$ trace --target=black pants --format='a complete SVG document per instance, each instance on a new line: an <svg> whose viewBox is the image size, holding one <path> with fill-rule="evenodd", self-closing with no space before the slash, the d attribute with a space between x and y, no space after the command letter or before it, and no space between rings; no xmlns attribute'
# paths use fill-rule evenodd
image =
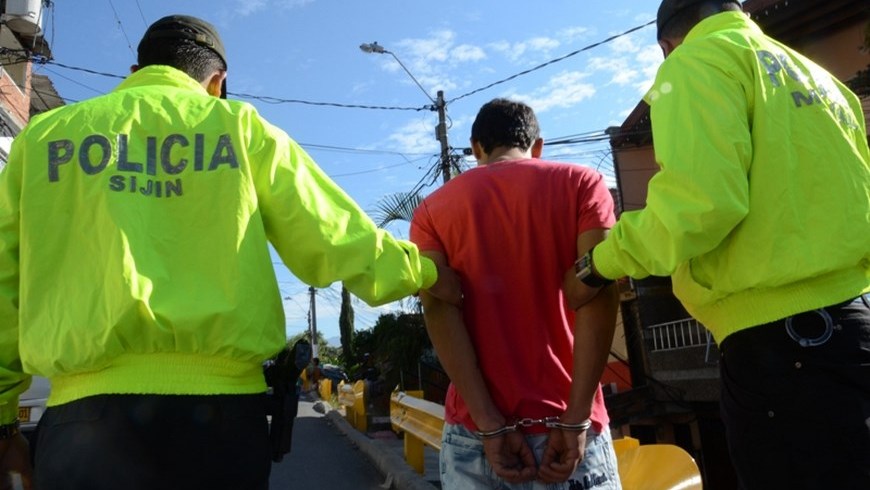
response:
<svg viewBox="0 0 870 490"><path fill-rule="evenodd" d="M870 489L870 298L866 295L851 301L738 332L727 337L721 345L721 408L731 455L742 489Z"/></svg>
<svg viewBox="0 0 870 490"><path fill-rule="evenodd" d="M36 488L43 490L192 490L196 489L267 490L271 465L264 395L171 396L149 395L100 395L49 408L39 422L34 463Z"/></svg>

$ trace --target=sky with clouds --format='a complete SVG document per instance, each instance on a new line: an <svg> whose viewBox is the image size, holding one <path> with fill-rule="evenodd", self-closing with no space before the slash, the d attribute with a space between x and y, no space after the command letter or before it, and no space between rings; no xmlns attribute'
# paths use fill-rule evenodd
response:
<svg viewBox="0 0 870 490"><path fill-rule="evenodd" d="M590 49L583 49L654 20L659 0L547 0L540 2L499 0L424 2L409 0L383 0L378 2L326 0L94 0L78 2L60 0L45 12L43 25L55 62L33 67L49 77L67 102L83 100L112 90L135 62L135 49L147 25L165 15L179 13L199 16L214 23L221 33L229 58L228 88L231 97L249 101L268 119L302 144L324 170L370 214L385 196L409 190L420 184L425 195L442 183L430 170L437 164L441 148L434 135L438 115L429 108L439 89L447 100L448 144L458 152L467 145L471 122L480 106L495 97L510 97L529 103L537 112L545 141L600 132L623 121L650 85L662 57L651 25ZM592 166L612 179L612 166L606 142L545 146L544 158ZM285 300L288 336L308 328L308 287L293 278L276 258L276 270ZM338 336L339 285L317 292L317 325L327 338ZM402 308L395 303L375 310L356 300L357 329L371 328L379 313ZM393 54L364 53L358 46L375 41ZM408 225L399 223L387 228L399 237L407 238ZM342 106L378 106L377 110Z"/></svg>

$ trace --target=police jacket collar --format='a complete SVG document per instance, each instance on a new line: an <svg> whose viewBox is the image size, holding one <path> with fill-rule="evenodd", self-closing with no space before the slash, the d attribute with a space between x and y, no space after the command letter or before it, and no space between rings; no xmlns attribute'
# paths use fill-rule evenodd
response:
<svg viewBox="0 0 870 490"><path fill-rule="evenodd" d="M201 84L185 73L175 68L165 65L152 65L140 69L130 75L116 87L115 91L123 90L131 88L153 85L170 86L193 91L208 96L208 92Z"/></svg>
<svg viewBox="0 0 870 490"><path fill-rule="evenodd" d="M709 17L704 19L692 28L683 41L684 44L690 42L695 39L717 32L727 30L734 30L749 29L761 34L762 32L759 26L752 21L746 13L734 11L727 11Z"/></svg>

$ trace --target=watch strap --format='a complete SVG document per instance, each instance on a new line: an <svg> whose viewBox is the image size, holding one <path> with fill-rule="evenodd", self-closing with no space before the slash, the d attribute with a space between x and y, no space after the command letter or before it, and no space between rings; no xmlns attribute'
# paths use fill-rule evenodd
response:
<svg viewBox="0 0 870 490"><path fill-rule="evenodd" d="M592 249L575 262L575 275L586 285L593 288L598 288L606 286L613 283L614 280L605 278L598 275L594 272L592 257Z"/></svg>

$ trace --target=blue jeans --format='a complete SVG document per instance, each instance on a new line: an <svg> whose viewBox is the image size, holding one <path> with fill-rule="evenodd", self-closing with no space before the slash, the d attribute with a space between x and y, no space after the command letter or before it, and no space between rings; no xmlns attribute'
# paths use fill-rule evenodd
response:
<svg viewBox="0 0 870 490"><path fill-rule="evenodd" d="M507 483L497 477L484 455L482 441L460 424L445 424L442 436L442 447L440 453L440 473L442 489L448 490L492 489L499 490L621 490L616 457L614 452L609 428L605 427L602 433L587 432L586 448L583 459L575 472L567 482L556 484L544 484L536 481L519 484ZM527 441L539 464L547 443L547 434L526 435Z"/></svg>
<svg viewBox="0 0 870 490"><path fill-rule="evenodd" d="M870 294L853 300L737 332L728 336L721 344L721 411L726 430L731 458L743 490L779 488L798 489L870 489Z"/></svg>

